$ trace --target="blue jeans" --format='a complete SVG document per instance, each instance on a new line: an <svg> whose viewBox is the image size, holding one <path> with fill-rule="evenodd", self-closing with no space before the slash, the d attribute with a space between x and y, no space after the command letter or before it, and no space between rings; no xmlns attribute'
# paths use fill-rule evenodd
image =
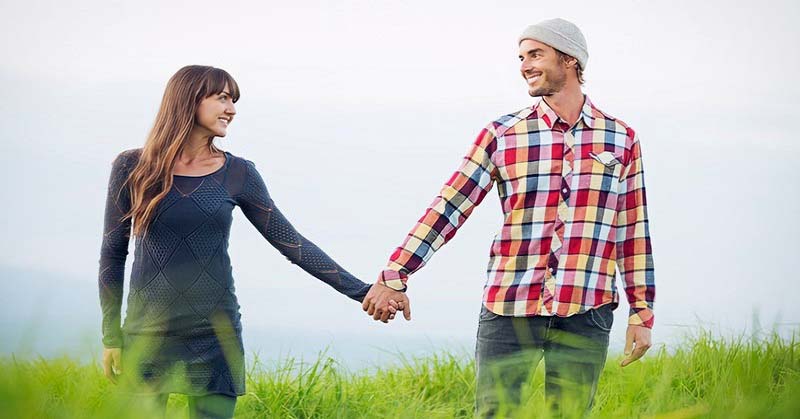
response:
<svg viewBox="0 0 800 419"><path fill-rule="evenodd" d="M530 380L541 359L545 359L545 394L547 405L555 415L572 417L585 415L591 408L599 377L605 363L613 317L611 303L586 312L568 317L547 316L517 317L500 316L482 307L479 320L476 349L477 382L476 397L476 414L482 417L507 416L520 407L520 392L524 384Z"/></svg>

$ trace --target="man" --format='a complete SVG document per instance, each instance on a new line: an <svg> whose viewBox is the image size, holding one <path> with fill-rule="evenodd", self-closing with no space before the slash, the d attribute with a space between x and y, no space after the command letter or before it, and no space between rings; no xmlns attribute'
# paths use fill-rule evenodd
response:
<svg viewBox="0 0 800 419"><path fill-rule="evenodd" d="M544 357L547 403L562 413L584 414L590 410L599 376L605 362L614 309L619 304L614 271L619 270L630 307L623 367L640 358L650 346L655 290L640 146L633 128L597 109L580 89L589 54L583 34L573 23L557 18L527 27L519 39L520 70L531 96L542 98L536 105L496 119L481 131L462 163L391 258L377 282L386 287L373 287L365 300L363 308L379 319L389 315L389 291L405 289L408 276L418 270L452 237L496 181L505 221L492 245L477 338L477 410L480 415L503 415L505 409L520 402L520 388Z"/></svg>

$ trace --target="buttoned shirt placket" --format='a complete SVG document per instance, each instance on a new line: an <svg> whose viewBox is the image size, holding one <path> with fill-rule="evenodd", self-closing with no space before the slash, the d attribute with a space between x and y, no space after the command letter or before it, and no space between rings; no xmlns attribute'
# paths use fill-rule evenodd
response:
<svg viewBox="0 0 800 419"><path fill-rule="evenodd" d="M557 207L557 215L551 240L551 245L544 277L544 283L542 289L542 302L540 306L540 315L554 315L558 309L555 297L557 278L562 269L560 261L565 239L566 227L570 219L570 210L569 201L573 171L575 138L573 134L575 127L570 127L559 118L553 123L552 134L558 137L563 145L561 164L561 173L559 189L559 203Z"/></svg>

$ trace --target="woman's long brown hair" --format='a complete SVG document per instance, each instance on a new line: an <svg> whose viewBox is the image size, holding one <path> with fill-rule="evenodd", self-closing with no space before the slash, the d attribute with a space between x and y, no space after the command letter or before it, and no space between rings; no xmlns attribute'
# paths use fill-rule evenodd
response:
<svg viewBox="0 0 800 419"><path fill-rule="evenodd" d="M232 77L224 70L208 66L190 65L182 68L169 79L157 116L143 148L138 163L129 176L128 183L131 194L131 210L124 216L133 220L133 235L143 236L151 222L158 204L167 194L173 183L172 172L177 158L188 140L196 119L196 110L201 101L207 97L222 92L227 84L230 90L232 100L236 102L240 96L238 85ZM209 137L207 145L213 154L220 151L213 143L213 137Z"/></svg>

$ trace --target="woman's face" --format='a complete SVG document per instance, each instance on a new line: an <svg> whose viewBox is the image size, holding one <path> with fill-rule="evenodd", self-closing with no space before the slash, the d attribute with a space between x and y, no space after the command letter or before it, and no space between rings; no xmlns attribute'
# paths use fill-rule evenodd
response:
<svg viewBox="0 0 800 419"><path fill-rule="evenodd" d="M195 118L195 130L203 130L208 136L221 137L225 137L228 125L231 123L236 112L234 104L230 94L229 86L226 84L222 92L209 96L202 100L197 108Z"/></svg>

